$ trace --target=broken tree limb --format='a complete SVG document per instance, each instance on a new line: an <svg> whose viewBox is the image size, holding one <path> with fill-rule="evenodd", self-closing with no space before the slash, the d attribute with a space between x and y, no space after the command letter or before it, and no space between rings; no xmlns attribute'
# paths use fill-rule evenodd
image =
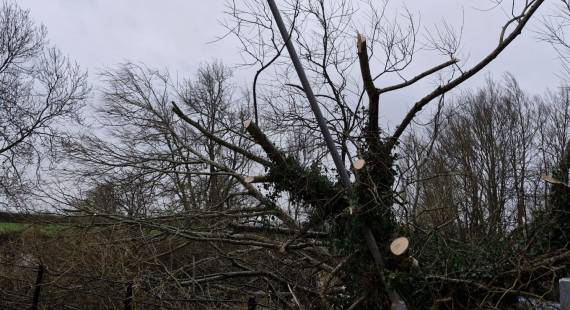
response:
<svg viewBox="0 0 570 310"><path fill-rule="evenodd" d="M240 182L250 194L257 199L262 203L271 208L275 213L276 217L280 219L284 223L291 229L298 230L298 226L294 219L282 209L278 206L271 200L266 197L256 188L252 184L245 182L244 177L232 169L226 166L215 161L209 159L199 152L191 148L187 149L201 161L206 164L211 165L222 171L226 172Z"/></svg>
<svg viewBox="0 0 570 310"><path fill-rule="evenodd" d="M245 182L250 183L261 183L272 182L272 178L268 176L263 175L261 176L245 176L244 178Z"/></svg>
<svg viewBox="0 0 570 310"><path fill-rule="evenodd" d="M363 85L369 99L368 116L368 122L366 130L366 139L370 145L377 144L379 143L379 129L378 125L379 109L379 97L380 93L376 87L371 72L368 53L367 49L366 38L358 32L357 37L357 49Z"/></svg>
<svg viewBox="0 0 570 310"><path fill-rule="evenodd" d="M293 230L286 228L280 227L274 226L276 227L255 226L243 224L228 224L231 228L241 232L267 232L268 234L291 235L298 233L298 231ZM325 238L329 236L329 232L311 231L309 230L302 233L306 236L312 238Z"/></svg>
<svg viewBox="0 0 570 310"><path fill-rule="evenodd" d="M551 176L543 175L542 174L541 179L544 181L551 184L563 185L564 186L570 188L570 186L566 183L559 180Z"/></svg>
<svg viewBox="0 0 570 310"><path fill-rule="evenodd" d="M285 158L280 150L277 149L273 144L255 123L251 120L246 120L244 123L245 130L251 135L256 143L260 145L272 162L281 167L286 167L287 165Z"/></svg>
<svg viewBox="0 0 570 310"><path fill-rule="evenodd" d="M203 127L197 122L194 121L187 116L182 111L175 102L171 102L173 106L172 111L185 122L189 124L209 139L248 158L265 166L270 166L271 162L256 155L251 153L244 149L236 146L216 136Z"/></svg>

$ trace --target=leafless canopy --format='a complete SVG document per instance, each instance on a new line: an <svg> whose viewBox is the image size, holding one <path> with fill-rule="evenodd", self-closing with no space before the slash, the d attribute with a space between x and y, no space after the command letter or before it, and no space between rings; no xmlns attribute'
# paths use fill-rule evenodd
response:
<svg viewBox="0 0 570 310"><path fill-rule="evenodd" d="M27 182L27 175L34 170L25 168L41 161L52 149L53 144L61 135L58 125L65 120L77 120L80 107L88 92L85 73L80 70L78 66L72 63L56 49L48 46L46 39L46 28L35 25L28 12L18 7L13 1L4 2L0 10L0 189L2 196L0 203L11 202L12 207Z"/></svg>

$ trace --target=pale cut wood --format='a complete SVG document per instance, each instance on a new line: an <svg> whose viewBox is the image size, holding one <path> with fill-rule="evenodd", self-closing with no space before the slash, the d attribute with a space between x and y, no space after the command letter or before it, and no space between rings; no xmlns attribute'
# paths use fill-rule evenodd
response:
<svg viewBox="0 0 570 310"><path fill-rule="evenodd" d="M249 127L252 122L252 120L245 120L243 124L246 129Z"/></svg>
<svg viewBox="0 0 570 310"><path fill-rule="evenodd" d="M542 181L543 180L547 182L547 183L556 184L564 184L564 183L558 180L551 176L543 175L541 177Z"/></svg>
<svg viewBox="0 0 570 310"><path fill-rule="evenodd" d="M363 169L366 163L367 162L363 159L358 159L353 163L353 167L355 170L359 170Z"/></svg>
<svg viewBox="0 0 570 310"><path fill-rule="evenodd" d="M255 179L253 176L246 176L244 179L245 182L248 183L253 183Z"/></svg>
<svg viewBox="0 0 570 310"><path fill-rule="evenodd" d="M393 255L399 256L403 254L408 250L409 246L409 240L405 237L399 237L392 241L390 248L391 251Z"/></svg>
<svg viewBox="0 0 570 310"><path fill-rule="evenodd" d="M548 183L553 184L561 185L566 187L569 188L570 188L570 187L568 184L561 181L551 176L543 175L542 174L541 179Z"/></svg>
<svg viewBox="0 0 570 310"><path fill-rule="evenodd" d="M362 52L363 46L365 49L365 45L366 39L361 33L357 33L357 52L360 53Z"/></svg>

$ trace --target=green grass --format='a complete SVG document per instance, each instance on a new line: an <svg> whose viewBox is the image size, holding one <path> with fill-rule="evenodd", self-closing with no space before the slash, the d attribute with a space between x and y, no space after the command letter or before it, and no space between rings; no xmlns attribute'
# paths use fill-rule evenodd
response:
<svg viewBox="0 0 570 310"><path fill-rule="evenodd" d="M24 223L18 223L0 222L0 234L6 234L22 232L27 229L34 228L39 228L40 233L41 232L49 235L53 235L65 227L60 225L52 224L36 225Z"/></svg>
<svg viewBox="0 0 570 310"><path fill-rule="evenodd" d="M3 234L22 231L31 226L32 225L27 224L17 223L0 223L0 234Z"/></svg>

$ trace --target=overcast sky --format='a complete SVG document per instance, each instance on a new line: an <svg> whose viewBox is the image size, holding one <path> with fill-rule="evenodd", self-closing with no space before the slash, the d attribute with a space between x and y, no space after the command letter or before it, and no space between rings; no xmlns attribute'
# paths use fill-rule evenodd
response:
<svg viewBox="0 0 570 310"><path fill-rule="evenodd" d="M240 63L236 42L230 39L208 44L225 31L219 21L225 18L223 13L225 0L16 0L22 7L29 9L35 20L47 25L50 41L89 71L92 78L101 69L125 61L143 62L152 67L167 68L178 75L189 75L203 62L218 59L229 65ZM501 25L507 18L501 10L486 11L490 6L490 0L414 0L405 2L411 11L421 16L422 27L429 27L444 20L454 25L460 25L464 16L464 31L461 57L474 61L482 57L496 44ZM543 6L540 13L519 39L485 71L466 86L473 87L481 84L489 71L497 78L507 71L514 74L524 89L542 94L547 87L556 88L559 83L560 64L555 53L548 45L538 42L534 31L539 29L539 19L554 11L552 7ZM397 106L385 108L391 112L385 117L400 118L406 106L412 104L415 98L429 90L429 85L425 85L394 95ZM237 84L247 85L247 76L237 76L240 80ZM424 59L426 68L436 64ZM402 1L394 0L392 5L398 7Z"/></svg>

